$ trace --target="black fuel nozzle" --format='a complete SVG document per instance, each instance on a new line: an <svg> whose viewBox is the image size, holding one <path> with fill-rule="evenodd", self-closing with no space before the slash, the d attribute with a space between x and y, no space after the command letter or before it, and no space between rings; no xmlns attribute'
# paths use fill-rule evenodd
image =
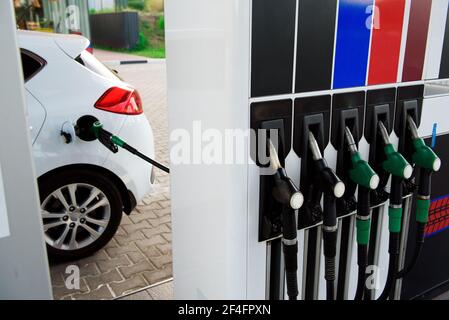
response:
<svg viewBox="0 0 449 320"><path fill-rule="evenodd" d="M327 194L336 198L341 198L345 191L345 185L332 169L328 166L326 160L322 156L317 142L313 133L309 131L309 143L310 149L312 153L312 157L315 163L315 167L318 174L318 181L319 187L323 193Z"/></svg>
<svg viewBox="0 0 449 320"><path fill-rule="evenodd" d="M297 228L296 215L295 211L301 207L304 201L303 195L291 179L287 175L286 171L281 165L277 152L270 139L267 140L269 148L270 164L274 172L273 176L274 182L274 187L272 193L275 200L283 205L282 214L282 239L286 273L287 293L290 300L296 300L298 295L297 270L298 269L297 262L298 245L297 242Z"/></svg>
<svg viewBox="0 0 449 320"><path fill-rule="evenodd" d="M309 145L315 165L315 169L317 174L316 180L319 188L323 194L323 244L325 260L325 277L327 284L327 300L334 300L335 296L334 289L336 275L335 274L336 270L335 265L337 234L337 223L336 200L337 198L341 198L345 192L345 185L328 165L324 158L322 156L317 142L313 133L309 131L309 138L308 136Z"/></svg>
<svg viewBox="0 0 449 320"><path fill-rule="evenodd" d="M298 209L302 206L304 199L302 194L294 183L287 175L286 171L281 165L277 152L271 141L272 140L268 140L269 145L270 163L272 168L275 172L274 175L275 187L273 191L273 195L278 202L294 210Z"/></svg>

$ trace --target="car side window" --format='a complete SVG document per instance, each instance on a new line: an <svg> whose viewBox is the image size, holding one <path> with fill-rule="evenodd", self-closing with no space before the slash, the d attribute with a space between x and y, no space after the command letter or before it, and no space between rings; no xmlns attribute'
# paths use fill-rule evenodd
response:
<svg viewBox="0 0 449 320"><path fill-rule="evenodd" d="M23 73L24 79L26 83L29 80L44 68L46 61L40 57L33 53L27 50L23 49L21 49L21 57Z"/></svg>

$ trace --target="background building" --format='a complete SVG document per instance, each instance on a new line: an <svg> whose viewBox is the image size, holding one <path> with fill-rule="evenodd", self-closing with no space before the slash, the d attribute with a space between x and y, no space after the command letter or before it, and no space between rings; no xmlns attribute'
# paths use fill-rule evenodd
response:
<svg viewBox="0 0 449 320"><path fill-rule="evenodd" d="M16 13L17 26L22 29L69 34L70 33L81 34L90 39L89 13L88 6L88 2L84 0L13 0Z"/></svg>

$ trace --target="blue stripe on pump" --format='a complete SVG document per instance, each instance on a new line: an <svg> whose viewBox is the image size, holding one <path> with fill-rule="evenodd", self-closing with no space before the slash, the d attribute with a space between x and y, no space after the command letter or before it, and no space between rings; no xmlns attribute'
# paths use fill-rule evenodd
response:
<svg viewBox="0 0 449 320"><path fill-rule="evenodd" d="M369 46L371 31L371 22L374 11L373 6L373 0L339 0L338 26L335 59L333 89L344 88L360 86L364 86L366 81Z"/></svg>

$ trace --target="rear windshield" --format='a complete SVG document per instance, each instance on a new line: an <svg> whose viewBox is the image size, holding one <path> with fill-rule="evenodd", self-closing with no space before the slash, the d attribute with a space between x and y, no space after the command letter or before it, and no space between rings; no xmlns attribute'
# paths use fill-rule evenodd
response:
<svg viewBox="0 0 449 320"><path fill-rule="evenodd" d="M97 74L110 79L117 80L117 79L121 80L116 73L104 65L89 52L87 51L83 51L75 60L93 72Z"/></svg>

